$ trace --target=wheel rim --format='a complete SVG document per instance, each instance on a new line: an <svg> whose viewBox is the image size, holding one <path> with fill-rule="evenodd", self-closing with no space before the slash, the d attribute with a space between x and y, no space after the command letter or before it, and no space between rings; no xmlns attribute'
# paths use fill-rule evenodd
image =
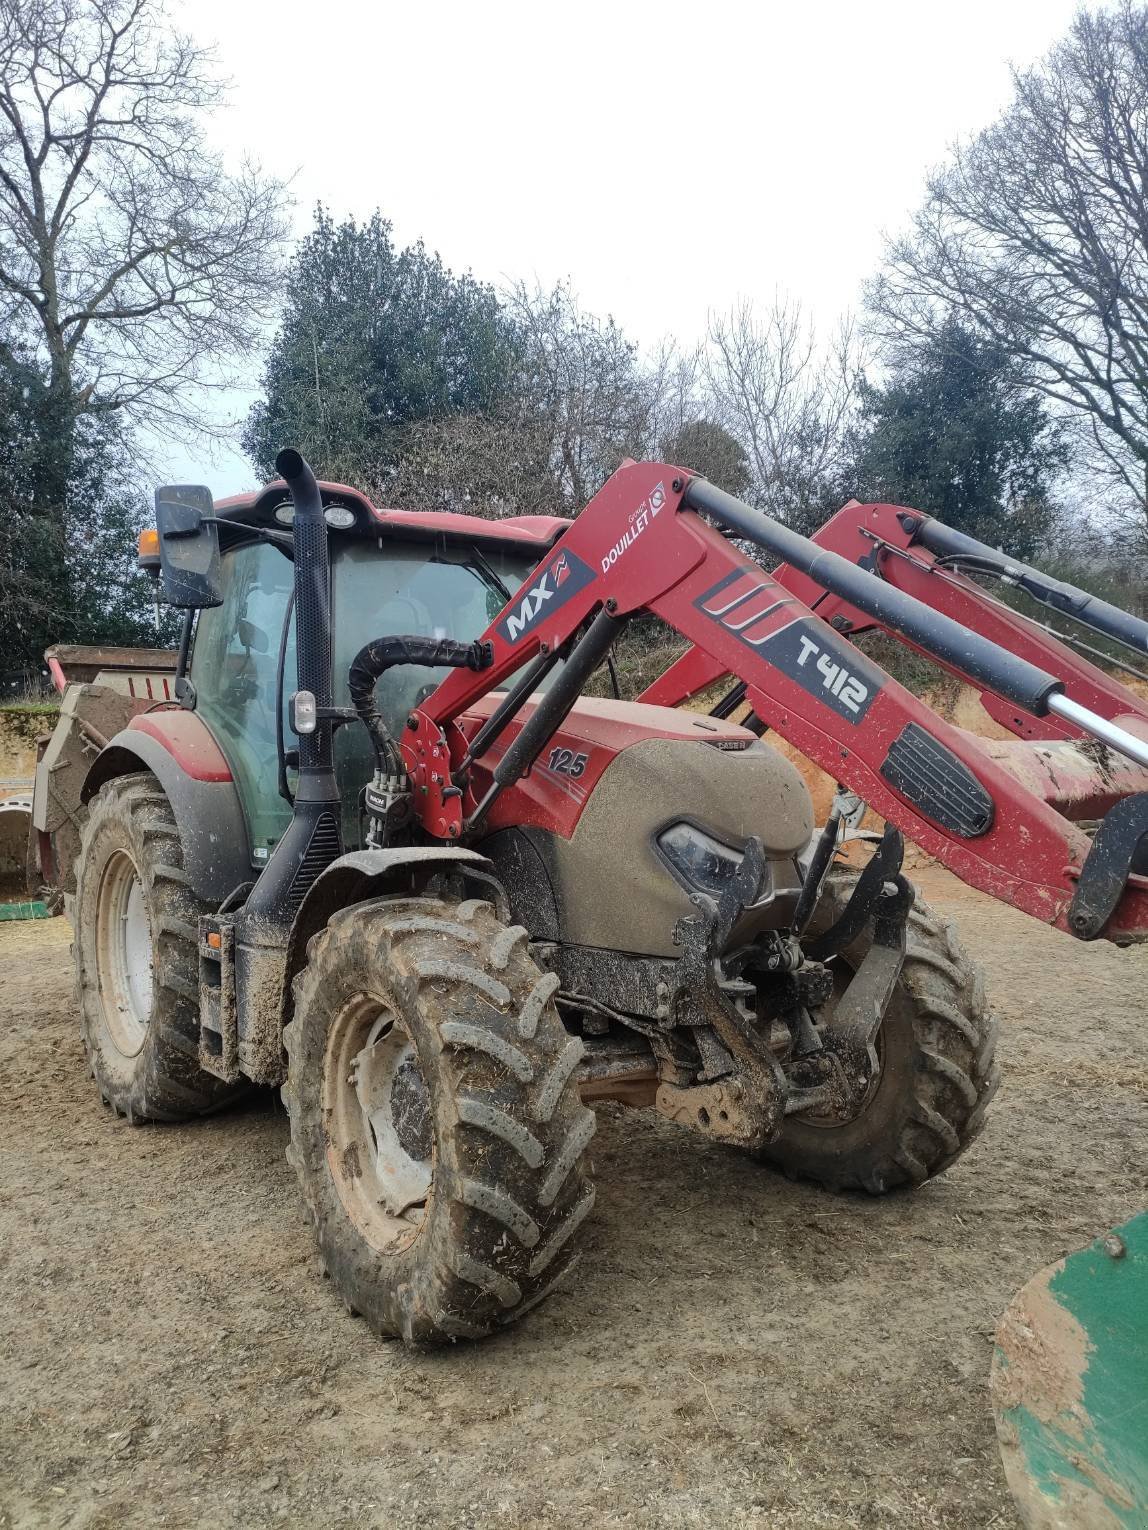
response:
<svg viewBox="0 0 1148 1530"><path fill-rule="evenodd" d="M115 1048L124 1057L134 1057L143 1045L152 1011L153 995L152 937L146 897L136 864L126 851L116 851L105 864L98 896L97 945L97 969L102 1008L107 1030Z"/></svg>
<svg viewBox="0 0 1148 1530"><path fill-rule="evenodd" d="M339 1012L329 1032L324 1069L323 1102L328 1141L327 1162L343 1206L365 1240L378 1252L396 1252L412 1243L422 1226L433 1190L434 1142L430 1095L414 1043L405 1025L388 1006L360 994Z"/></svg>

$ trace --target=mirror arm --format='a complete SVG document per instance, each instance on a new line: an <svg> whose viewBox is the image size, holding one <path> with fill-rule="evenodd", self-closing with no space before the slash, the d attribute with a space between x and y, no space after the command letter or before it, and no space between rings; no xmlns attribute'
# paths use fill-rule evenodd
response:
<svg viewBox="0 0 1148 1530"><path fill-rule="evenodd" d="M216 516L201 516L199 526L212 525L234 531L242 531L259 540L274 546L293 558L294 544L291 533L275 531L263 527L253 526ZM186 530L164 532L165 540L171 540L196 535L198 528Z"/></svg>

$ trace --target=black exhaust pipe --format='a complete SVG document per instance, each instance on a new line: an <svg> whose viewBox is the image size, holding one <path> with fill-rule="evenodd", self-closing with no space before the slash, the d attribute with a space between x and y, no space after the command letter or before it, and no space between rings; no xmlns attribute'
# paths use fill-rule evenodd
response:
<svg viewBox="0 0 1148 1530"><path fill-rule="evenodd" d="M235 959L239 1063L244 1073L260 1082L275 1079L282 1045L278 1024L283 987L286 949L294 919L305 895L320 873L342 853L339 794L333 767L332 721L329 715L333 699L327 530L320 491L312 470L298 452L290 449L279 452L275 465L290 489L294 506L294 573L298 690L314 695L317 716L314 731L299 734L299 777L292 818L236 919Z"/></svg>
<svg viewBox="0 0 1148 1530"><path fill-rule="evenodd" d="M314 473L298 451L286 448L278 453L275 466L290 490L294 507L294 568L298 690L314 695L318 720L313 732L299 735L299 779L296 802L339 800L333 773L332 719L324 715L333 705L328 542L321 495Z"/></svg>

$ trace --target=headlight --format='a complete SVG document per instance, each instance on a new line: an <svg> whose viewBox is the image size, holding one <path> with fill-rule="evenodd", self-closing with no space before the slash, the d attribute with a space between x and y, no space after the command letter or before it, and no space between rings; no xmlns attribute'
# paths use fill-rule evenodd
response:
<svg viewBox="0 0 1148 1530"><path fill-rule="evenodd" d="M692 889L719 897L733 879L741 863L742 854L689 823L678 822L661 831L655 842L679 880Z"/></svg>

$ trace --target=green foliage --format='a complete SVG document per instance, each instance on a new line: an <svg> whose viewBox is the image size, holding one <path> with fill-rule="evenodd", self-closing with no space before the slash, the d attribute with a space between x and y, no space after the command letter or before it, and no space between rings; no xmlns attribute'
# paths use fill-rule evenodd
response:
<svg viewBox="0 0 1148 1530"><path fill-rule="evenodd" d="M170 617L156 637L148 588L135 569L135 539L146 518L146 504L138 486L128 444L109 415L85 415L67 422L58 394L51 393L36 366L9 353L0 355L0 667L6 674L39 667L44 649L54 642L133 644L169 641L173 635Z"/></svg>
<svg viewBox="0 0 1148 1530"><path fill-rule="evenodd" d="M261 472L272 477L275 452L288 443L300 449L323 475L361 483L378 482L398 466L405 430L415 422L442 416L488 414L510 391L517 363L514 336L493 291L468 275L456 276L420 243L401 250L394 246L391 224L376 213L364 226L350 218L339 224L320 206L312 232L303 240L290 265L283 318L266 366L264 398L251 409L243 444Z"/></svg>
<svg viewBox="0 0 1148 1530"><path fill-rule="evenodd" d="M17 750L34 748L39 738L52 731L59 716L59 705L49 702L22 702L0 702L0 747Z"/></svg>
<svg viewBox="0 0 1148 1530"><path fill-rule="evenodd" d="M1046 536L1052 516L1051 483L1066 461L1066 452L1038 397L1022 384L1007 354L950 320L935 338L925 340L905 356L885 389L861 384L861 422L855 441L854 492L859 498L905 504L936 516L947 524L1020 557L1031 557Z"/></svg>

